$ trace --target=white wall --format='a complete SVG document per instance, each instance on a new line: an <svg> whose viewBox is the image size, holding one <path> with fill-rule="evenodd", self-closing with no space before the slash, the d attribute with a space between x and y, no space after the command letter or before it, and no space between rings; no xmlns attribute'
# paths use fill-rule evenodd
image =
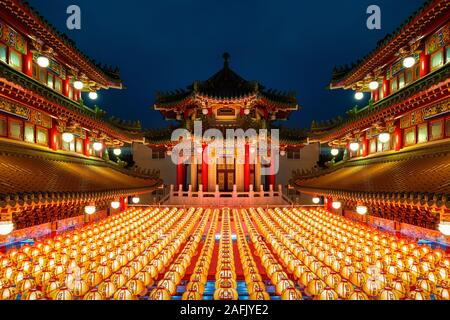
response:
<svg viewBox="0 0 450 320"><path fill-rule="evenodd" d="M310 170L316 166L319 159L320 151L320 147L319 143L306 145L306 146L300 150L300 159L294 160L288 159L287 156L280 157L280 168L276 183L285 186L289 183L289 180L293 178L292 172L295 170L300 170L304 169L306 170Z"/></svg>
<svg viewBox="0 0 450 320"><path fill-rule="evenodd" d="M152 151L149 147L139 143L133 143L133 157L136 166L146 169L155 169L160 171L160 177L163 181L164 184L169 185L171 184L176 185L176 167L172 162L170 157L166 155L165 159L152 159Z"/></svg>

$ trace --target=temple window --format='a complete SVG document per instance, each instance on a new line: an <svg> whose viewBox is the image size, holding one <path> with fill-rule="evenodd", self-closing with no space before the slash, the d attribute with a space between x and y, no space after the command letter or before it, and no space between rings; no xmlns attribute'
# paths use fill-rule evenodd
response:
<svg viewBox="0 0 450 320"><path fill-rule="evenodd" d="M6 117L0 116L0 136L3 137L7 136L7 121Z"/></svg>
<svg viewBox="0 0 450 320"><path fill-rule="evenodd" d="M377 149L377 146L376 141L377 140L373 139L371 141L370 139L369 153L371 154L376 153Z"/></svg>
<svg viewBox="0 0 450 320"><path fill-rule="evenodd" d="M397 81L397 77L393 77L391 80L391 93L393 93L397 91L398 87Z"/></svg>
<svg viewBox="0 0 450 320"><path fill-rule="evenodd" d="M445 125L446 137L450 137L450 118L449 116L446 120Z"/></svg>
<svg viewBox="0 0 450 320"><path fill-rule="evenodd" d="M62 91L62 81L59 77L55 77L54 87L55 91L59 92L60 94Z"/></svg>
<svg viewBox="0 0 450 320"><path fill-rule="evenodd" d="M7 63L7 49L5 45L0 43L0 60L6 63Z"/></svg>
<svg viewBox="0 0 450 320"><path fill-rule="evenodd" d="M76 141L76 152L79 153L83 153L83 140L81 138L77 138Z"/></svg>
<svg viewBox="0 0 450 320"><path fill-rule="evenodd" d="M9 135L8 133L9 138L19 140L23 140L23 125L22 121L13 119L9 119Z"/></svg>
<svg viewBox="0 0 450 320"><path fill-rule="evenodd" d="M409 69L405 71L405 83L408 84L412 83L414 79L413 76L413 70Z"/></svg>
<svg viewBox="0 0 450 320"><path fill-rule="evenodd" d="M416 128L415 126L404 130L404 141L405 146L411 146L416 144Z"/></svg>
<svg viewBox="0 0 450 320"><path fill-rule="evenodd" d="M406 74L403 73L399 74L398 79L398 81L399 89L403 88L405 85L405 75Z"/></svg>
<svg viewBox="0 0 450 320"><path fill-rule="evenodd" d="M291 150L287 152L287 158L291 160L297 160L301 159L300 150Z"/></svg>
<svg viewBox="0 0 450 320"><path fill-rule="evenodd" d="M70 99L74 99L74 90L72 86L69 86L69 97Z"/></svg>
<svg viewBox="0 0 450 320"><path fill-rule="evenodd" d="M11 48L9 48L9 65L18 70L22 70L22 55L17 51Z"/></svg>
<svg viewBox="0 0 450 320"><path fill-rule="evenodd" d="M428 125L426 124L422 124L418 126L417 142L418 144L427 142L428 140Z"/></svg>
<svg viewBox="0 0 450 320"><path fill-rule="evenodd" d="M53 89L54 85L54 78L53 74L49 73L48 72L47 81L47 86Z"/></svg>
<svg viewBox="0 0 450 320"><path fill-rule="evenodd" d="M35 141L35 132L34 125L29 123L25 123L24 130L24 138L25 142L34 143Z"/></svg>
<svg viewBox="0 0 450 320"><path fill-rule="evenodd" d="M45 69L41 68L40 67L39 77L39 81L44 84L47 84L47 71Z"/></svg>
<svg viewBox="0 0 450 320"><path fill-rule="evenodd" d="M36 143L40 145L47 146L48 146L48 129L40 127L36 127Z"/></svg>
<svg viewBox="0 0 450 320"><path fill-rule="evenodd" d="M446 63L449 63L450 61L450 47L449 45L446 49Z"/></svg>
<svg viewBox="0 0 450 320"><path fill-rule="evenodd" d="M439 50L431 55L431 70L435 70L440 67L444 64L444 59L443 50Z"/></svg>
<svg viewBox="0 0 450 320"><path fill-rule="evenodd" d="M152 159L158 160L161 159L165 159L165 154L166 154L164 150L152 150Z"/></svg>
<svg viewBox="0 0 450 320"><path fill-rule="evenodd" d="M440 120L437 120L430 122L429 127L430 125L430 141L438 140L443 138L444 136L444 124L443 119L438 119Z"/></svg>

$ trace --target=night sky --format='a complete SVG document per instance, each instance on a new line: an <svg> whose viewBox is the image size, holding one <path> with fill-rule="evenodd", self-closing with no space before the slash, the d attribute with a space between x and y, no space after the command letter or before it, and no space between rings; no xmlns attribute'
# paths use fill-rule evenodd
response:
<svg viewBox="0 0 450 320"><path fill-rule="evenodd" d="M163 127L166 123L159 113L150 109L154 102L155 92L183 88L197 80L206 80L223 66L222 53L226 51L231 54L231 68L247 80L257 80L265 86L284 91L296 90L302 110L293 114L287 126L309 128L312 120L325 120L341 114L357 104L351 92L340 90L330 91L325 88L330 81L334 65L350 64L362 58L376 47L376 42L401 25L413 12L423 4L425 0L320 0L231 0L227 1L211 0L126 0L29 0L30 4L59 30L68 34L86 55L103 63L119 67L126 89L101 91L97 104L111 114L127 120L141 120L144 127ZM69 31L66 27L66 8L72 4L80 5L82 13L82 31ZM373 4L380 5L382 12L382 30L373 31L366 28L367 7ZM358 103L364 106L368 101Z"/></svg>

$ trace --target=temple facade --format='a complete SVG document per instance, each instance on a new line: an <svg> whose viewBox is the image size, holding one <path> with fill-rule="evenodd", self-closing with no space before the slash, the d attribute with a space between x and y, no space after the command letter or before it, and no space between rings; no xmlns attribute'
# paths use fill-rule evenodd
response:
<svg viewBox="0 0 450 320"><path fill-rule="evenodd" d="M126 164L119 155L134 142L142 142L143 138L139 122L125 122L109 116L100 107L90 108L84 104L83 99L94 99L106 89L123 89L118 68L105 67L95 63L78 50L72 41L49 25L41 16L23 1L2 0L0 15L0 151L0 224L15 231L4 242L21 238L28 229L28 236L57 230L84 219L84 206L96 207L98 213L105 213L112 201L119 203L119 208L124 209L129 197L151 190L160 183L156 172L139 172L126 169Z"/></svg>
<svg viewBox="0 0 450 320"><path fill-rule="evenodd" d="M306 133L299 130L291 130L280 127L276 139L272 134L276 121L287 120L290 114L299 109L295 93L282 93L266 88L257 82L245 80L230 68L229 55L224 53L224 64L222 69L207 80L195 82L186 89L170 93L158 93L154 109L160 111L166 120L177 120L180 124L180 128L185 128L191 133L192 147L189 158L181 156L182 160L175 164L172 156L179 141L171 141L171 133L175 128L170 128L160 137L154 132L148 132L145 144L152 150L145 152L140 144L135 147L135 159L141 167L161 167L167 174L166 183L182 186L185 191L191 186L191 191L197 191L201 185L203 191L215 191L217 187L220 192L247 192L252 188L256 191L278 188L278 184L286 185L294 169L303 168L311 171L319 159L319 143L309 144ZM223 148L217 148L211 140L201 135L209 129L215 129L227 140L227 129L241 129L246 135L241 144L237 143L230 147L223 144ZM203 128L200 135L195 134L195 123ZM250 132L254 132L258 136L250 136Z"/></svg>
<svg viewBox="0 0 450 320"><path fill-rule="evenodd" d="M424 228L423 235L429 232L439 239L443 235L437 230L445 230L449 222L450 198L450 165L449 161L450 133L450 98L449 94L450 64L450 25L447 14L449 5L447 1L427 1L425 5L393 34L381 41L376 49L356 64L349 67L335 68L329 89L353 90L356 100L370 95L369 104L363 108L352 108L346 115L320 123L314 122L311 129L310 140L318 142L332 154L333 158L327 163L328 169L305 175L297 174L293 180L299 190L312 196L322 197L330 209L334 202L349 212L355 212L359 206L361 212L366 212L381 225L386 224L392 231L409 230L415 237L421 234L416 227Z"/></svg>

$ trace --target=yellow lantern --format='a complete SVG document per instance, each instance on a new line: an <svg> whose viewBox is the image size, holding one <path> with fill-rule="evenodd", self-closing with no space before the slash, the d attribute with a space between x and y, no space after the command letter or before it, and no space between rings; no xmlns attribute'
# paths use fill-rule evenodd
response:
<svg viewBox="0 0 450 320"><path fill-rule="evenodd" d="M201 293L197 291L192 291L188 290L184 292L182 296L182 300L193 300L197 301L202 300L202 295ZM169 295L170 297L170 294Z"/></svg>
<svg viewBox="0 0 450 320"><path fill-rule="evenodd" d="M97 300L97 301L101 300L105 300L105 298L102 294L98 292L98 290L94 288L95 289L90 290L83 298L83 300L89 300L93 301Z"/></svg>
<svg viewBox="0 0 450 320"><path fill-rule="evenodd" d="M108 299L112 297L117 290L115 284L109 279L107 279L101 283L98 288L98 292L103 296ZM123 275L119 275L122 276L123 278Z"/></svg>
<svg viewBox="0 0 450 320"><path fill-rule="evenodd" d="M423 290L419 288L416 288L416 289L410 292L408 296L410 299L415 300L430 300L430 297L428 293Z"/></svg>
<svg viewBox="0 0 450 320"><path fill-rule="evenodd" d="M145 286L143 282L137 279L131 279L126 285L128 288L133 294L133 295L140 296L144 294L145 294Z"/></svg>
<svg viewBox="0 0 450 320"><path fill-rule="evenodd" d="M24 300L41 300L45 299L45 298L44 294L40 291L34 288L32 288L29 290L24 294L23 295L21 299Z"/></svg>
<svg viewBox="0 0 450 320"><path fill-rule="evenodd" d="M0 289L0 300L15 300L17 295L14 289L7 285Z"/></svg>
<svg viewBox="0 0 450 320"><path fill-rule="evenodd" d="M150 300L171 300L171 295L169 291L166 288L162 287L157 287L156 289L152 291L149 297Z"/></svg>
<svg viewBox="0 0 450 320"><path fill-rule="evenodd" d="M229 300L227 301L237 300L238 298L238 294L236 290L237 289L229 288L220 288L216 290L214 294L214 300Z"/></svg>
<svg viewBox="0 0 450 320"><path fill-rule="evenodd" d="M346 279L342 279L342 281L336 285L336 291L341 298L344 299L349 299L350 295L354 292L354 288L352 284L347 281Z"/></svg>
<svg viewBox="0 0 450 320"><path fill-rule="evenodd" d="M355 289L353 293L348 297L348 300L369 300L369 297L363 292L359 289L357 289L359 288Z"/></svg>
<svg viewBox="0 0 450 320"><path fill-rule="evenodd" d="M393 288L389 287L385 287L379 294L379 299L382 300L400 300L400 296L398 292L396 292Z"/></svg>
<svg viewBox="0 0 450 320"><path fill-rule="evenodd" d="M137 300L136 298L130 290L125 286L126 287L121 287L120 289L116 291L113 297L114 300Z"/></svg>
<svg viewBox="0 0 450 320"><path fill-rule="evenodd" d="M324 289L326 286L325 282L324 281L319 279L320 278L315 278L309 282L305 290L305 294L306 293L310 296L316 296L320 294Z"/></svg>
<svg viewBox="0 0 450 320"><path fill-rule="evenodd" d="M53 300L73 300L73 296L72 292L66 287L64 286L56 290L52 296Z"/></svg>
<svg viewBox="0 0 450 320"><path fill-rule="evenodd" d="M319 300L338 300L339 297L336 291L335 291L328 286L324 288L324 290L314 299Z"/></svg>
<svg viewBox="0 0 450 320"><path fill-rule="evenodd" d="M281 300L302 300L302 295L300 291L294 288L289 288L285 290L281 296Z"/></svg>

